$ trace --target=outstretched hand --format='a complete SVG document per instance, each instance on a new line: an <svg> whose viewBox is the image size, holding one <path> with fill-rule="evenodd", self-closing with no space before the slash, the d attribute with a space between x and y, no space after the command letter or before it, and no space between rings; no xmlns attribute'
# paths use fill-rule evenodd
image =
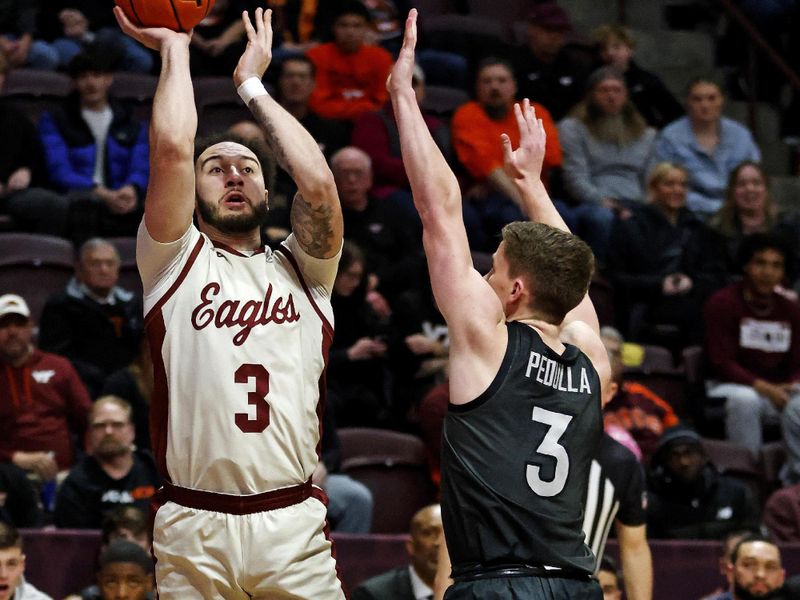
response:
<svg viewBox="0 0 800 600"><path fill-rule="evenodd" d="M512 145L508 134L502 134L501 139L503 148L504 164L504 170L511 179L540 179L546 144L546 135L542 120L537 118L529 99L524 99L522 106L515 102L514 111L520 133L520 145L516 150L512 150Z"/></svg>
<svg viewBox="0 0 800 600"><path fill-rule="evenodd" d="M246 80L253 77L262 78L272 59L272 51L273 33L271 21L272 15L271 9L265 10L259 7L255 10L254 19L255 27L251 21L247 11L243 12L242 17L248 41L245 49L233 73L234 84L238 87Z"/></svg>
<svg viewBox="0 0 800 600"><path fill-rule="evenodd" d="M185 44L188 48L191 38L191 33L181 32L174 31L170 29L161 27L138 27L132 23L124 12L119 6L115 6L113 10L116 19L122 31L129 36L148 48L160 52L163 46L170 42L178 41Z"/></svg>
<svg viewBox="0 0 800 600"><path fill-rule="evenodd" d="M413 73L415 68L415 48L417 40L417 27L416 23L418 14L416 9L411 9L406 22L403 43L397 59L387 80L387 88L390 93L395 93L404 90L411 90Z"/></svg>

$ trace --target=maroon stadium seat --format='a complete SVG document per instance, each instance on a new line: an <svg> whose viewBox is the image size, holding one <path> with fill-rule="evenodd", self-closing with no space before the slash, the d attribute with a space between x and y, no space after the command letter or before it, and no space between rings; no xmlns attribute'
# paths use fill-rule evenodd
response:
<svg viewBox="0 0 800 600"><path fill-rule="evenodd" d="M435 501L435 489L430 477L426 449L421 439L408 434L385 430L366 428L343 428L338 431L342 448L342 471L366 485L373 493L374 505L372 533L407 533L412 515L422 507Z"/></svg>

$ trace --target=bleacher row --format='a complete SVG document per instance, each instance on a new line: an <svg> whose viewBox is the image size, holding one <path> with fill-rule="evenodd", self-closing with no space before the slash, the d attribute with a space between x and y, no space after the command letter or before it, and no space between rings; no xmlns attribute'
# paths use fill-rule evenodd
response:
<svg viewBox="0 0 800 600"><path fill-rule="evenodd" d="M35 122L43 112L62 106L65 97L72 91L72 81L66 74L28 69L13 69L8 75L1 95L15 101ZM253 118L250 111L246 108L237 95L231 79L226 77L198 77L193 79L195 103L198 111L198 134L203 135L224 130L239 121ZM156 76L116 71L109 93L110 97L131 106L135 116L142 120L148 120L152 109L152 101L158 81ZM461 89L445 86L428 85L426 89L426 96L423 107L438 116L448 116L459 106L468 100L468 94ZM275 91L267 83L268 92Z"/></svg>

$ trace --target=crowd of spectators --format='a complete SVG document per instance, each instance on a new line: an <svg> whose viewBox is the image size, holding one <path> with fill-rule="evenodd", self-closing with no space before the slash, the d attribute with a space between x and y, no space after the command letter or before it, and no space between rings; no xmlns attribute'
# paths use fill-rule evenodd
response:
<svg viewBox="0 0 800 600"><path fill-rule="evenodd" d="M503 169L501 133L518 145L514 100L529 97L548 134L543 177L565 220L595 250L601 278L613 288L615 316L604 333L614 372L614 391L604 413L606 430L635 454L639 471L622 478L598 456L598 468L628 497L617 518L617 536L637 544L645 523L650 537L720 539L734 531L761 525L760 505L745 485L719 472L706 455L701 438L671 399L627 378L625 348L657 343L677 355L690 344L704 347L708 397L724 397L726 438L760 457L766 428L779 424L788 459L780 476L786 487L767 505L766 526L782 539L800 540L800 309L797 302L800 219L777 208L753 137L745 126L721 115L726 91L712 76L696 78L686 87L685 110L657 75L637 65L632 33L616 24L599 28L588 43L573 43L570 16L553 1L532 5L523 47L473 62L432 48L421 65L449 69L474 96L450 114L425 114L426 123L462 183L465 227L478 266L504 224L526 217ZM0 0L0 87L11 68L60 69L71 76L75 90L59 107L36 116L0 97L0 126L12 141L0 148L0 212L11 217L10 229L68 237L78 248L75 275L64 289L53 289L40 318L12 288L0 292L0 490L7 494L0 519L22 527L52 523L60 527L98 528L122 507L145 507L160 484L149 452L148 415L154 372L142 328L141 297L119 285L120 257L109 237L136 234L148 177L147 124L109 93L118 70L153 74L156 57L121 34L110 17L113 1L40 0ZM274 1L277 63L270 73L278 101L312 133L330 162L343 208L346 239L332 297L336 326L327 376L329 407L317 483L328 489L330 521L341 531L369 532L373 499L368 489L341 472L341 451L335 428L362 426L401 430L419 435L428 443L433 481L438 480L438 440L447 403L448 332L428 285L420 228L399 151L399 136L385 85L407 3L350 1L317 3ZM229 76L245 42L238 14L254 6L253 0L217 0L214 10L193 32L192 65L194 76ZM269 193L273 208L263 232L266 244L278 244L288 233L288 216L295 191L289 178L279 172ZM413 77L419 103L423 106L429 76L418 66ZM607 570L609 597L619 593L615 566ZM244 138L262 135L251 122L235 127ZM651 499L646 508L629 499L646 486ZM109 547L108 561L126 551Z"/></svg>

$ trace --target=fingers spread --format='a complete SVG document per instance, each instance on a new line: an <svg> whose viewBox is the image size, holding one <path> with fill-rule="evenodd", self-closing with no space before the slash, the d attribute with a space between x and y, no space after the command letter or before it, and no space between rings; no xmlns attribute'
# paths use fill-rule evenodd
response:
<svg viewBox="0 0 800 600"><path fill-rule="evenodd" d="M252 42L256 42L256 32L250 20L249 16L248 11L244 10L242 14L242 18L245 29L247 35L248 41Z"/></svg>
<svg viewBox="0 0 800 600"><path fill-rule="evenodd" d="M514 103L514 112L518 127L521 135L525 135L529 130L529 125L526 121L519 103Z"/></svg>

